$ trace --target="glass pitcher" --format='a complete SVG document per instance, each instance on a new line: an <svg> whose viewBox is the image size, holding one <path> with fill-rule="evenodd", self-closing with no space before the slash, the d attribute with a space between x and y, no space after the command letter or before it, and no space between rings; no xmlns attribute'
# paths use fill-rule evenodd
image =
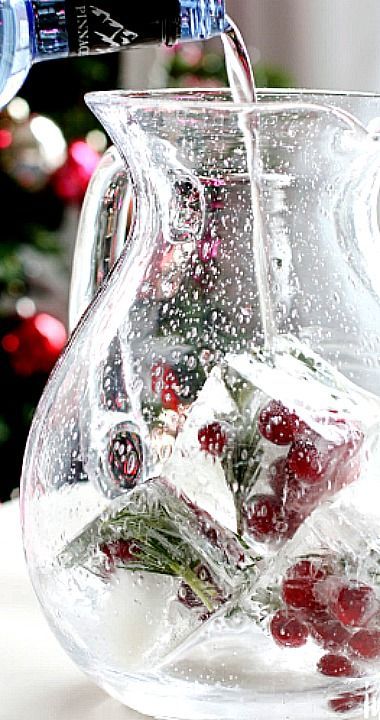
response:
<svg viewBox="0 0 380 720"><path fill-rule="evenodd" d="M142 713L174 720L291 718L377 715L380 662L380 573L378 464L380 445L380 322L377 209L380 161L376 130L379 101L376 97L263 94L251 107L232 103L227 91L94 93L87 100L119 150L111 149L92 185L80 226L90 234L81 236L76 257L87 257L89 268L103 268L98 277L83 268L88 298L98 283L101 287L78 324L39 404L26 448L22 485L22 516L26 553L34 587L53 631L75 662L111 695ZM275 331L269 346L265 335L267 314ZM247 154L247 128L257 151ZM73 313L84 308L78 294ZM128 163L128 173L120 167L120 156ZM104 224L106 204L113 210Z"/></svg>

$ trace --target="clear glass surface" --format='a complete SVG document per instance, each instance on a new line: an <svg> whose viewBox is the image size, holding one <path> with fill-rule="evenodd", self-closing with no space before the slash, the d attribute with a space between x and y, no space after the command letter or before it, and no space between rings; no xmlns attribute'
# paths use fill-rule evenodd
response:
<svg viewBox="0 0 380 720"><path fill-rule="evenodd" d="M377 215L380 157L375 129L379 100L373 97L335 97L270 94L252 106L232 104L227 92L93 93L87 100L127 162L134 193L128 242L78 326L50 380L36 414L25 455L22 486L22 510L26 554L34 586L50 625L73 660L110 694L139 711L162 718L201 719L328 718L342 712L353 717L376 707L380 664L379 520L380 342L379 272L374 260L379 244ZM263 308L272 313L276 334L271 348L265 345ZM266 294L263 303L262 267L258 267L257 239L265 249ZM256 150L247 155L248 127ZM99 179L99 204L104 203L104 184Z"/></svg>

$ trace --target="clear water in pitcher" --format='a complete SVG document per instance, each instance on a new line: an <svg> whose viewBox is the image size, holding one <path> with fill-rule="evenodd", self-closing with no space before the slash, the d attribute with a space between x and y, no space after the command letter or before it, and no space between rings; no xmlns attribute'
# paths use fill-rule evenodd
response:
<svg viewBox="0 0 380 720"><path fill-rule="evenodd" d="M230 352L212 369L177 435L168 431L160 476L112 500L105 511L99 498L99 517L78 532L71 505L67 509L67 533L73 539L57 551L56 583L46 582L45 604L60 614L61 640L82 667L106 689L128 705L158 717L242 720L257 718L324 718L368 712L376 694L375 676L380 672L380 494L378 487L380 404L291 336L277 336L269 302L268 278L260 215L260 127L252 128L242 111L241 126L245 136L252 190L254 260L264 332L264 345L255 352ZM240 103L256 100L252 69L239 33L233 30L223 39L234 99ZM113 472L132 480L139 471L139 438L131 432L115 437L109 459ZM78 484L78 509L96 494L95 488ZM157 381L172 390L171 378L158 373ZM66 512L60 497L59 513Z"/></svg>

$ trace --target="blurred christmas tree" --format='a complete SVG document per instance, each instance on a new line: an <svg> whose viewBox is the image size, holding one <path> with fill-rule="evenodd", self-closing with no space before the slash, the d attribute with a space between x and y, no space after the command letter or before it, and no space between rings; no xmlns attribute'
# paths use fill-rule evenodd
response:
<svg viewBox="0 0 380 720"><path fill-rule="evenodd" d="M0 421L0 461L1 465L0 500L6 500L19 482L24 447L33 413L49 374L66 341L67 296L69 280L70 258L79 209L90 177L108 140L85 105L83 97L86 91L107 89L116 86L119 59L115 54L100 57L44 63L34 66L21 92L0 114L0 190L2 201L2 228L0 244L0 370L1 384ZM64 230L70 213L74 217L69 232Z"/></svg>

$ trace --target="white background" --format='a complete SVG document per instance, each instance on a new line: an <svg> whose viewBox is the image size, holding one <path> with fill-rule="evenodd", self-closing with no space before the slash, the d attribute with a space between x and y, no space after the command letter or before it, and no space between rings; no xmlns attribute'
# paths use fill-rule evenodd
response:
<svg viewBox="0 0 380 720"><path fill-rule="evenodd" d="M291 72L295 86L329 89L380 91L380 0L226 0L227 10L242 30L254 62L259 58L267 63L277 64ZM159 66L160 51L143 49L124 53L119 86L127 88L158 87L163 84Z"/></svg>
<svg viewBox="0 0 380 720"><path fill-rule="evenodd" d="M24 562L19 521L18 502L15 500L0 506L0 720L150 720L133 712L110 698L80 672L62 650L49 628L32 589Z"/></svg>
<svg viewBox="0 0 380 720"><path fill-rule="evenodd" d="M260 53L263 60L280 64L291 72L298 86L324 88L380 91L380 0L226 0L228 10L240 25L250 47L254 46Z"/></svg>

